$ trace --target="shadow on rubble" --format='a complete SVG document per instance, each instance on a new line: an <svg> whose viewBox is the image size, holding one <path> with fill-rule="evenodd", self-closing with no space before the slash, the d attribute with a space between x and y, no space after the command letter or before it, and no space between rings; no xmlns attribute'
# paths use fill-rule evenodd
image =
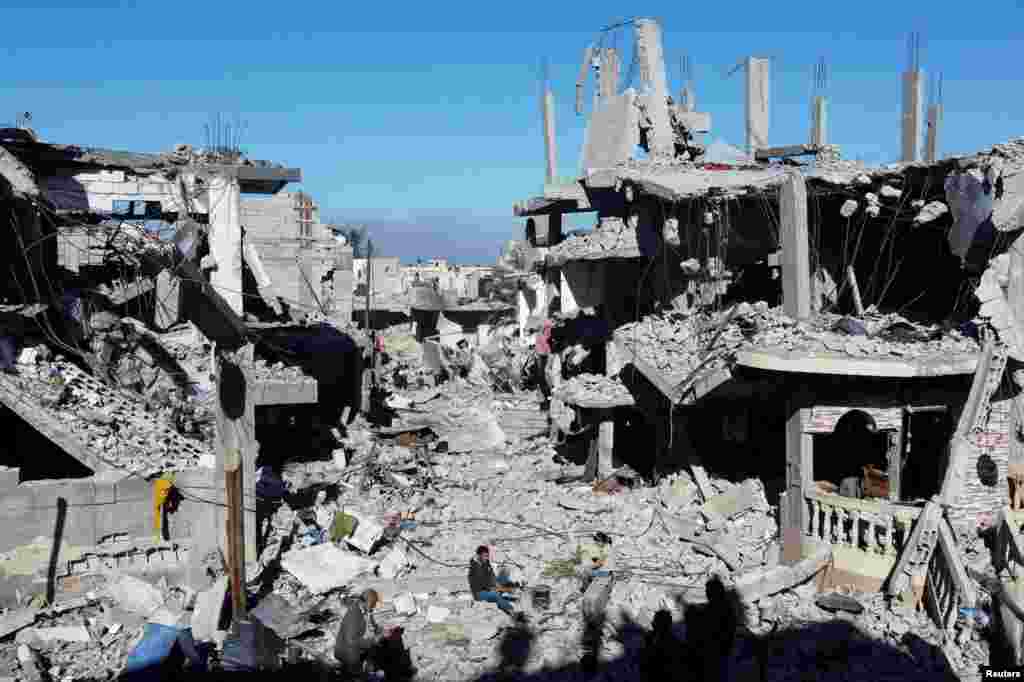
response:
<svg viewBox="0 0 1024 682"><path fill-rule="evenodd" d="M680 596L675 601L684 618L674 623L668 609L657 612L651 625L636 622L623 611L613 627L606 616L584 628L580 644L580 661L534 670L529 661L536 656L536 643L545 630L543 615L532 626L517 622L505 630L497 646L500 663L496 668L475 678L475 682L578 682L593 680L614 681L704 682L732 680L771 681L895 679L929 681L957 679L940 650L911 632L906 634L898 646L874 638L853 622L837 618L830 621L798 624L758 635L743 620L736 595L722 590L705 603L688 605ZM611 660L598 655L607 640L613 640L622 653Z"/></svg>

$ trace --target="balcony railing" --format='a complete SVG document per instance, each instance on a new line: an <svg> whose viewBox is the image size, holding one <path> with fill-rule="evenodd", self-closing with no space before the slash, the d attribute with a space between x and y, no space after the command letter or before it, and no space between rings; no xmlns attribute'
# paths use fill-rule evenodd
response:
<svg viewBox="0 0 1024 682"><path fill-rule="evenodd" d="M925 604L935 623L947 633L952 633L959 614L960 607L974 607L976 598L974 587L963 564L948 523L943 520L939 523L937 543L928 566L925 596Z"/></svg>
<svg viewBox="0 0 1024 682"><path fill-rule="evenodd" d="M809 508L809 527L805 529L805 534L835 546L847 547L871 554L896 557L905 543L914 522L920 513L919 508L879 499L857 499L824 492L813 491L805 495L805 501Z"/></svg>

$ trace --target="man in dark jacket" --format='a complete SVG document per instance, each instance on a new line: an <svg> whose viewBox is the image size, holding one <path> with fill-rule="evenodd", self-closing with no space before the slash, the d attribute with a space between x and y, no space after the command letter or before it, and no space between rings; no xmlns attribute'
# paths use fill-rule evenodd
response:
<svg viewBox="0 0 1024 682"><path fill-rule="evenodd" d="M468 577L470 589L475 600L488 602L496 604L502 611L510 615L514 614L513 606L503 593L508 591L509 587L505 585L499 585L490 561L490 552L487 546L479 546L476 551L476 556L471 560Z"/></svg>
<svg viewBox="0 0 1024 682"><path fill-rule="evenodd" d="M379 628L373 618L372 613L380 601L379 594L374 590L367 590L350 605L342 620L337 637L334 650L335 657L348 674L361 674L364 663L373 649L379 644L381 638L378 632Z"/></svg>

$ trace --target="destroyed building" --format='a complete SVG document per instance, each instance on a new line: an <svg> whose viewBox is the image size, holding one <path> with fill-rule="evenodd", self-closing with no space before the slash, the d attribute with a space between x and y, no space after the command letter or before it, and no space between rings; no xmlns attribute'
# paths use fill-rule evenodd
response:
<svg viewBox="0 0 1024 682"><path fill-rule="evenodd" d="M323 332L291 322L281 303L297 318L307 297L284 297L309 264L273 260L271 226L249 221L242 208L257 194L292 216L296 197L274 198L287 184L301 180L301 171L182 146L167 154L142 154L45 143L27 129L0 129L0 211L5 222L4 277L4 374L0 375L3 422L15 436L3 451L4 525L0 597L9 602L55 581L57 592L104 567L148 576L181 575L192 552L223 535L225 484L221 449L215 444L224 427L216 424L213 349L239 353L246 377L250 440L279 438L282 415L308 425L327 399L331 409L359 409L359 384L334 385L289 348ZM258 449L250 446L244 453L245 507L254 509ZM167 480L179 496L171 513L154 512L154 490ZM250 511L245 519L247 558L256 560L256 518ZM359 362L353 350L352 367L344 354L332 360L351 383ZM176 235L173 241L147 230L149 220ZM303 235L280 234L281 241L292 244ZM269 268L260 259L270 252Z"/></svg>
<svg viewBox="0 0 1024 682"><path fill-rule="evenodd" d="M970 595L959 554L980 525L1005 508L1018 388L1005 367L1014 356L1011 247L1024 223L1024 141L1013 141L976 155L871 168L841 160L818 129L817 144L768 147L766 112L748 104L768 88L768 73L753 59L747 61L748 155L729 162L707 158L692 134L710 130L710 116L673 102L668 95L659 26L651 20L635 21L639 79L635 88L619 89L618 56L610 49L585 53L582 75L593 65L598 74L594 109L588 120L579 179L556 180L550 164L554 139L546 125L549 174L542 195L515 204L528 241L547 250L539 280L521 294L520 326L535 329L552 308L558 319L600 321L608 332L600 342L582 341L565 331L563 378L578 374L572 356L601 358L558 390L552 414L564 432L586 432L593 474L599 479L624 462L659 476L687 467L700 486L706 472L735 481L760 478L779 517L781 537L790 562L809 557L822 542L832 550L823 585L853 585L866 590L901 587L906 571L919 598L926 587L935 614ZM907 568L925 515L935 513L930 500L942 500L942 529L961 544L946 550L954 581L934 563ZM596 216L593 230L582 236L563 236L564 218L577 212Z"/></svg>

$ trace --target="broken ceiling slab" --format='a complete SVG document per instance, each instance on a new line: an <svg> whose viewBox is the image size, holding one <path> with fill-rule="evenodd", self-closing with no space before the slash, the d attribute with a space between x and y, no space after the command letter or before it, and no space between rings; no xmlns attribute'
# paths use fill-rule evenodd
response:
<svg viewBox="0 0 1024 682"><path fill-rule="evenodd" d="M931 377L973 374L977 366L978 354L934 354L904 358L868 357L853 357L840 353L789 352L775 349L752 349L738 351L735 363L748 368L793 373L895 378Z"/></svg>
<svg viewBox="0 0 1024 682"><path fill-rule="evenodd" d="M790 158L798 156L813 155L817 154L820 150L819 146L806 144L766 148L757 150L755 156L760 161L766 161L775 158Z"/></svg>
<svg viewBox="0 0 1024 682"><path fill-rule="evenodd" d="M737 578L734 583L734 588L737 595L743 602L751 603L805 583L825 568L832 560L832 548L829 544L808 538L804 539L810 549L803 558L792 566L780 565L773 568L757 570Z"/></svg>
<svg viewBox="0 0 1024 682"><path fill-rule="evenodd" d="M572 261L640 258L642 254L638 240L636 228L617 218L602 219L601 226L588 233L568 238L559 244L550 248L545 260L549 266L559 266Z"/></svg>
<svg viewBox="0 0 1024 682"><path fill-rule="evenodd" d="M607 189L616 188L627 182L636 185L644 193L670 201L677 201L688 198L703 196L714 190L729 195L745 194L751 189L765 189L779 185L786 177L786 172L777 168L761 169L706 170L693 167L639 164L633 167L609 168L591 171L585 181L588 189Z"/></svg>

